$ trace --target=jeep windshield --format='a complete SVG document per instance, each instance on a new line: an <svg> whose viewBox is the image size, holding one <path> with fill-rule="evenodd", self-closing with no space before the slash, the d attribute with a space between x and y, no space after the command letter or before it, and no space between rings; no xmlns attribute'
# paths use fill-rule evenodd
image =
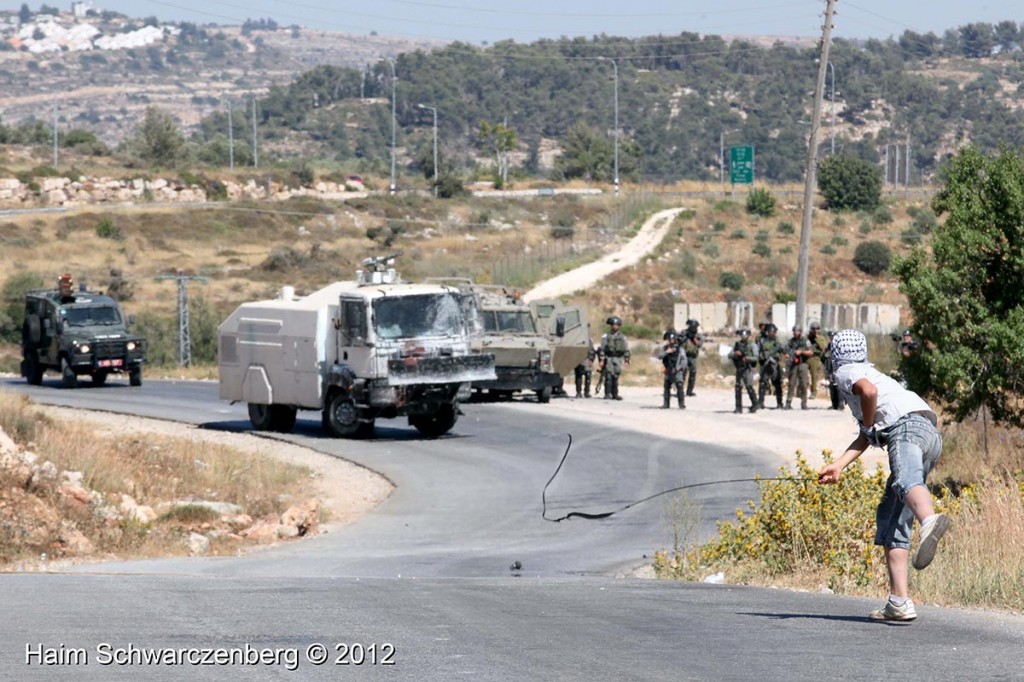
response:
<svg viewBox="0 0 1024 682"><path fill-rule="evenodd" d="M504 332L536 334L536 331L532 317L528 310L521 311L480 311L485 331L499 333Z"/></svg>
<svg viewBox="0 0 1024 682"><path fill-rule="evenodd" d="M377 299L373 301L373 320L378 337L382 339L398 339L424 337L448 336L463 333L464 321L459 303L452 294L424 294L418 295Z"/></svg>
<svg viewBox="0 0 1024 682"><path fill-rule="evenodd" d="M109 305L97 305L93 306L84 306L64 307L60 310L62 319L69 325L74 326L117 325L122 323L120 313L116 307Z"/></svg>

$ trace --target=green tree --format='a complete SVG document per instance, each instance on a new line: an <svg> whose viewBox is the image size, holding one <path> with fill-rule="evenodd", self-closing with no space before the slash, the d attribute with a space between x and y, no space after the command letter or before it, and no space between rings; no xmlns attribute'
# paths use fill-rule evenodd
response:
<svg viewBox="0 0 1024 682"><path fill-rule="evenodd" d="M495 155L496 183L497 187L504 187L507 182L508 172L508 154L516 148L518 141L517 133L502 123L490 123L485 120L481 120L477 137L481 145Z"/></svg>
<svg viewBox="0 0 1024 682"><path fill-rule="evenodd" d="M880 204L881 192L881 172L878 167L855 157L838 154L827 158L819 165L817 182L819 190L825 198L828 208L838 210L872 210Z"/></svg>
<svg viewBox="0 0 1024 682"><path fill-rule="evenodd" d="M18 16L20 24L24 24L30 22L32 19L32 12L27 4L23 3L20 8Z"/></svg>
<svg viewBox="0 0 1024 682"><path fill-rule="evenodd" d="M938 215L946 215L945 222L935 228L930 251L919 247L892 266L915 317L915 329L928 351L921 354L917 372L911 367L912 384L946 404L957 421L986 408L994 421L1024 427L1024 290L1019 283L1024 280L1024 161L1018 153L1004 148L998 155L986 156L974 147L966 147L950 161L941 190L933 199L933 208Z"/></svg>
<svg viewBox="0 0 1024 682"><path fill-rule="evenodd" d="M138 157L156 166L171 167L183 160L186 152L186 142L170 113L153 105L147 107L143 121L135 129L130 146Z"/></svg>
<svg viewBox="0 0 1024 682"><path fill-rule="evenodd" d="M12 342L20 342L24 320L25 294L30 290L43 288L45 284L43 278L35 272L23 271L12 275L6 279L0 292L0 339Z"/></svg>

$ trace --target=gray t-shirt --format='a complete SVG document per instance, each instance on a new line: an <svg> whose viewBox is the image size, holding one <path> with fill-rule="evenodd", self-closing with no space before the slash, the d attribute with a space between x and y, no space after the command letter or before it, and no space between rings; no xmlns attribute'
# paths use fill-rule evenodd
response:
<svg viewBox="0 0 1024 682"><path fill-rule="evenodd" d="M853 384L862 379L866 379L877 388L877 401L873 424L864 426L875 426L880 430L891 426L904 416L911 413L921 414L930 420L933 425L937 424L937 416L925 401L914 392L904 388L889 376L883 374L868 363L853 363L841 366L834 374L838 389L856 419L863 425L863 414L861 408L860 397L853 393Z"/></svg>

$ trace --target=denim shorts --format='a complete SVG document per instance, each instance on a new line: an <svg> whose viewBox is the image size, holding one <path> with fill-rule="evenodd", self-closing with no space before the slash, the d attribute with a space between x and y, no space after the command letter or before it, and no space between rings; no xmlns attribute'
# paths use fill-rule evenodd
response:
<svg viewBox="0 0 1024 682"><path fill-rule="evenodd" d="M874 543L883 547L909 549L914 517L910 509L905 506L904 499L908 491L915 486L923 484L942 451L942 438L935 426L923 415L913 413L903 417L893 425L880 432L880 440L887 445L890 473L883 496L876 513L876 534Z"/></svg>

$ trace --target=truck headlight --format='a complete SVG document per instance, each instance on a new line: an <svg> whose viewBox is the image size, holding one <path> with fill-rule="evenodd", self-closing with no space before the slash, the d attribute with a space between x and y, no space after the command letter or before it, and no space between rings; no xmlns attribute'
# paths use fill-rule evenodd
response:
<svg viewBox="0 0 1024 682"><path fill-rule="evenodd" d="M87 344L83 344L78 347L78 352L84 354L86 354L90 352L90 346Z"/></svg>
<svg viewBox="0 0 1024 682"><path fill-rule="evenodd" d="M539 355L539 366L542 371L551 371L551 355L550 351L542 351Z"/></svg>
<svg viewBox="0 0 1024 682"><path fill-rule="evenodd" d="M136 343L132 341L128 341L126 345L126 349L129 351L134 351L136 348Z"/></svg>

